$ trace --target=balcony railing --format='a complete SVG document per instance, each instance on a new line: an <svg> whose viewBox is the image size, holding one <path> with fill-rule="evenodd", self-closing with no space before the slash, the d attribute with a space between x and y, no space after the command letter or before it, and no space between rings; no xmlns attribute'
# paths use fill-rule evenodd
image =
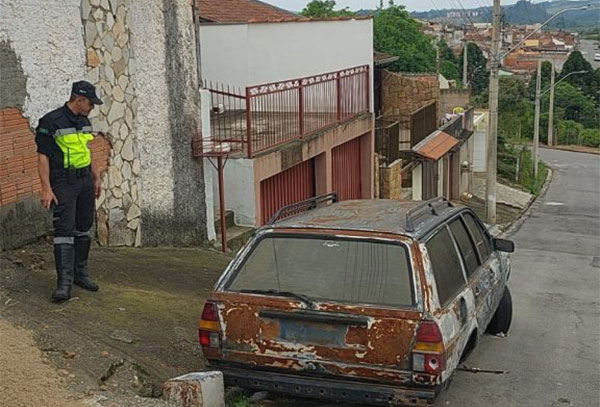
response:
<svg viewBox="0 0 600 407"><path fill-rule="evenodd" d="M326 128L349 120L362 113L370 111L370 91L369 66L365 65L339 71L308 77L247 87L243 89L212 82L204 82L203 86L211 92L211 144L215 150L223 151L228 150L242 152L250 158L261 152Z"/></svg>

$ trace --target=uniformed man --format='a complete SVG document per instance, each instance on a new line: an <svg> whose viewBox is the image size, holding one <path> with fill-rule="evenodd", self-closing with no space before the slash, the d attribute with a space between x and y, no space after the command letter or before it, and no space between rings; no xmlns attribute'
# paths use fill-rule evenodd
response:
<svg viewBox="0 0 600 407"><path fill-rule="evenodd" d="M41 202L45 209L53 209L54 245L54 253L57 276L57 286L52 295L53 302L63 302L70 298L73 283L89 291L97 291L99 286L90 279L88 267L88 256L91 240L90 233L94 218L95 200L100 194L100 184L98 175L93 166L88 143L94 138L90 121L87 117L95 105L102 104L92 84L84 80L72 84L71 97L66 104L42 117L36 130L36 140L38 156L38 169L42 187Z"/></svg>

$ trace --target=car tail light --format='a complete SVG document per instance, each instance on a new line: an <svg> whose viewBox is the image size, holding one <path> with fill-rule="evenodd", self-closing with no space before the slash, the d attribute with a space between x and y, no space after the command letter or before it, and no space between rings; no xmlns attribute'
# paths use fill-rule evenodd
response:
<svg viewBox="0 0 600 407"><path fill-rule="evenodd" d="M415 345L413 349L413 370L419 372L424 372L430 374L439 374L444 370L446 361L444 344L442 335L438 325L433 321L421 321L417 332Z"/></svg>
<svg viewBox="0 0 600 407"><path fill-rule="evenodd" d="M216 304L213 302L207 301L204 307L199 325L199 337L200 345L204 347L217 348L221 347L221 335Z"/></svg>

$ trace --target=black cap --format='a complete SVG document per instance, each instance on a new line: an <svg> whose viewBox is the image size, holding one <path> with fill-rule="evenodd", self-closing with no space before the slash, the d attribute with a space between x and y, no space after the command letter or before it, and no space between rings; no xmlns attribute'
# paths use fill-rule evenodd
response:
<svg viewBox="0 0 600 407"><path fill-rule="evenodd" d="M87 98L96 105L100 105L104 103L98 98L96 94L95 87L90 83L86 81L79 81L73 83L72 88L72 94L80 95Z"/></svg>

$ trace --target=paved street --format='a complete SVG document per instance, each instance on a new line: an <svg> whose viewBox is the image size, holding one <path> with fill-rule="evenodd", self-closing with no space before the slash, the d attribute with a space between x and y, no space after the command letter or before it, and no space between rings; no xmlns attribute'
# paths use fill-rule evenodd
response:
<svg viewBox="0 0 600 407"><path fill-rule="evenodd" d="M513 324L508 338L485 337L466 363L472 367L509 371L504 374L458 372L449 390L438 401L435 405L504 407L515 406L581 406L590 407L599 405L600 395L600 342L600 157L596 155L548 150L541 150L542 159L555 170L553 180L546 195L537 202L532 215L513 237L518 248L513 257L513 273L509 284L513 295L514 315Z"/></svg>
<svg viewBox="0 0 600 407"><path fill-rule="evenodd" d="M600 61L594 61L594 53L600 53L600 49L597 48L596 45L599 41L589 40L581 40L579 48L583 55L590 63L594 69L600 68Z"/></svg>

